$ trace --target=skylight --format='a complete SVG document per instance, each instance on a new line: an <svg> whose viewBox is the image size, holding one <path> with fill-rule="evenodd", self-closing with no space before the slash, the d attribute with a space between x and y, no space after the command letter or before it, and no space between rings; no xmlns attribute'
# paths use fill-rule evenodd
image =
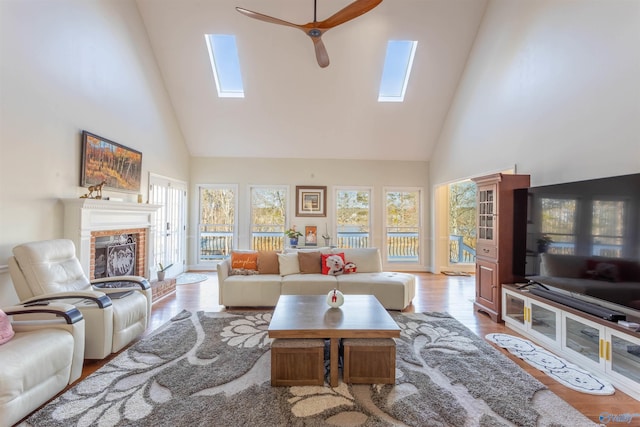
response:
<svg viewBox="0 0 640 427"><path fill-rule="evenodd" d="M235 35L206 34L205 38L207 45L217 90L219 98L244 98L244 92Z"/></svg>
<svg viewBox="0 0 640 427"><path fill-rule="evenodd" d="M417 45L417 41L403 40L390 40L388 42L386 55L379 93L378 102L403 102Z"/></svg>

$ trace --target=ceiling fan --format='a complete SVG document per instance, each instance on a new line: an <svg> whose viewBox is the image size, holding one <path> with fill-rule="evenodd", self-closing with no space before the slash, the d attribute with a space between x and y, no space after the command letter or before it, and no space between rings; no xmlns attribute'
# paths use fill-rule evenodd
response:
<svg viewBox="0 0 640 427"><path fill-rule="evenodd" d="M314 0L314 19L313 21L303 25L296 24L238 7L235 7L237 11L249 17L267 22L296 28L301 30L310 37L314 45L318 65L323 68L328 66L330 62L327 51L321 38L322 34L330 29L353 19L369 11L382 2L382 0L357 0L342 9L323 21L317 21L317 0Z"/></svg>

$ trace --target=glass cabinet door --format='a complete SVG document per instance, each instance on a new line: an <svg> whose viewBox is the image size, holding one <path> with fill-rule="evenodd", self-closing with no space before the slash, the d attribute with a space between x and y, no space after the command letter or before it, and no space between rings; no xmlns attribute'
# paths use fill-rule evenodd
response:
<svg viewBox="0 0 640 427"><path fill-rule="evenodd" d="M607 361L607 369L610 373L619 375L621 381L625 381L636 386L640 381L640 339L609 329L607 335L607 348L605 349Z"/></svg>
<svg viewBox="0 0 640 427"><path fill-rule="evenodd" d="M504 308L503 311L503 320L523 329L525 329L525 299L519 296L513 294L505 290L504 294L503 303Z"/></svg>
<svg viewBox="0 0 640 427"><path fill-rule="evenodd" d="M495 237L494 236L495 218L496 186L482 187L478 189L478 237L479 239L493 241Z"/></svg>
<svg viewBox="0 0 640 427"><path fill-rule="evenodd" d="M531 331L536 333L557 345L560 335L560 316L559 311L538 302L534 300L531 300L530 315L531 327L530 325Z"/></svg>
<svg viewBox="0 0 640 427"><path fill-rule="evenodd" d="M601 366L605 358L600 359L604 346L604 334L602 326L584 319L574 316L568 313L563 313L564 330L565 332L562 346L563 350L569 350L580 356L585 362L594 366Z"/></svg>

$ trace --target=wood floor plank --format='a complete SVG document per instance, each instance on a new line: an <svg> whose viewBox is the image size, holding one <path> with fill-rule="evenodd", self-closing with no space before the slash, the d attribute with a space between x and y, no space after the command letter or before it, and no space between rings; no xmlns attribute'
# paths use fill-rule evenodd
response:
<svg viewBox="0 0 640 427"><path fill-rule="evenodd" d="M482 313L474 312L472 302L475 295L475 277L436 275L428 273L415 273L417 277L416 297L412 305L405 310L409 312L447 312L482 338L489 333L506 333L518 336L514 331L505 327L503 323L498 324ZM629 414L640 413L640 402L619 391L611 396L594 396L571 390L502 349L496 348L548 387L555 393L593 421L599 423L599 416L604 413L613 414ZM154 304L149 327L145 335L147 335L184 309L195 311L199 310L211 312L224 310L218 303L217 277L215 272L206 272L209 278L205 281L197 284L179 285L175 293L164 298ZM82 379L96 370L113 357L101 361L86 361ZM640 424L640 416L632 421ZM606 425L615 425L619 423L612 422Z"/></svg>

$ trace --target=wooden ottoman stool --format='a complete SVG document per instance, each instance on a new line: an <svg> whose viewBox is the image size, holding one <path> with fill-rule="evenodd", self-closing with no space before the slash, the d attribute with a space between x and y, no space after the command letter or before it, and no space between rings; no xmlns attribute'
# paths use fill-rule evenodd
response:
<svg viewBox="0 0 640 427"><path fill-rule="evenodd" d="M271 386L280 386L324 385L324 339L275 339L271 345Z"/></svg>
<svg viewBox="0 0 640 427"><path fill-rule="evenodd" d="M372 384L395 384L396 349L395 340L391 338L369 339L359 339L350 338L342 340L344 354L343 381L347 383Z"/></svg>

